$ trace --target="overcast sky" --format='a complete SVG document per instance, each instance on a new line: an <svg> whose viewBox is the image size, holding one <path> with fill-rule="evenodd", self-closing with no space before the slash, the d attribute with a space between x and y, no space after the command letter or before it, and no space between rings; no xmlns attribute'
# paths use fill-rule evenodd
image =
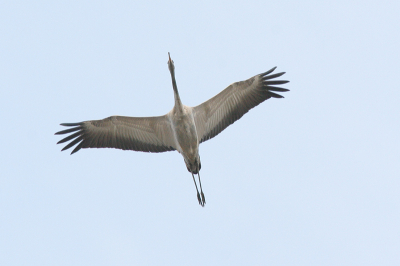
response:
<svg viewBox="0 0 400 266"><path fill-rule="evenodd" d="M0 265L322 265L400 265L400 88L399 83L400 1L303 1L167 1L149 2L127 1L0 1L0 120ZM111 115L142 116L164 115L173 107L173 92L167 65L168 51L175 63L178 88L184 105L195 106L212 97L233 82L246 79L277 66L277 71L287 71L283 78L289 80L284 99L271 99L258 106L219 135L200 146L202 186L208 203L203 208L198 204L192 178L178 152L155 154L107 149L85 149L71 156L55 143L62 138L53 134L63 129L60 123L102 119Z"/></svg>

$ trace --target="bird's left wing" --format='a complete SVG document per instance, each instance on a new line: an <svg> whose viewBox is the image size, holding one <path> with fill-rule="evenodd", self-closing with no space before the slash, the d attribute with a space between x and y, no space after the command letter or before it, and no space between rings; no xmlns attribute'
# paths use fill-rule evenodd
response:
<svg viewBox="0 0 400 266"><path fill-rule="evenodd" d="M159 152L172 151L176 149L170 121L166 115L157 117L135 117L113 116L100 120L95 120L76 123L65 123L60 125L73 127L72 128L54 133L57 135L62 134L73 133L57 143L57 144L66 142L72 140L69 144L65 146L62 150L66 150L75 145L78 144L71 153L72 154L78 151L82 148L115 148L125 150L130 150L148 152Z"/></svg>
<svg viewBox="0 0 400 266"><path fill-rule="evenodd" d="M284 74L285 72L269 75L271 73L275 70L276 67L264 73L255 76L247 80L233 83L217 95L205 102L193 108L193 114L200 143L212 138L217 135L227 127L240 118L251 109L269 98L283 98L283 96L275 93L289 91L286 89L274 86L286 83L290 81L276 80L271 80Z"/></svg>

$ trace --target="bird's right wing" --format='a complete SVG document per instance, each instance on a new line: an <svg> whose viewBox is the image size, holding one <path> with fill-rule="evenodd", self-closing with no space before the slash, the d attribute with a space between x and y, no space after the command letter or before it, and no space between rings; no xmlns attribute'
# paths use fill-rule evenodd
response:
<svg viewBox="0 0 400 266"><path fill-rule="evenodd" d="M72 154L78 151L82 148L115 148L125 150L130 150L148 152L159 152L172 151L176 149L170 121L166 115L157 117L135 117L113 116L100 120L95 120L76 123L65 123L60 125L74 127L69 129L57 132L56 135L62 134L73 133L57 143L57 144L66 142L72 140L69 144L65 146L62 150L66 150L75 145L78 144L71 153Z"/></svg>
<svg viewBox="0 0 400 266"><path fill-rule="evenodd" d="M274 80L270 80L279 77L286 72L283 72L271 75L267 75L274 71L276 67L264 73L255 76L247 80L234 83L212 98L205 102L193 108L193 114L200 143L212 138L217 135L227 127L240 118L251 109L266 100L272 97L277 98L282 98L284 97L273 92L284 92L289 90L274 86L286 83L290 81Z"/></svg>

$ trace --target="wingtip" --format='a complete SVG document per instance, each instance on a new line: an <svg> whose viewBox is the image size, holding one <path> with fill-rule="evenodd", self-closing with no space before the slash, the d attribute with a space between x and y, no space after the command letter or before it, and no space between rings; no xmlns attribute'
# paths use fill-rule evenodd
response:
<svg viewBox="0 0 400 266"><path fill-rule="evenodd" d="M268 86L271 85L280 85L288 83L290 81L284 80L266 80L262 82L264 83L264 84Z"/></svg>
<svg viewBox="0 0 400 266"><path fill-rule="evenodd" d="M282 95L271 92L269 92L270 96L274 98L284 98L284 96L282 96Z"/></svg>
<svg viewBox="0 0 400 266"><path fill-rule="evenodd" d="M72 155L80 150L80 147L76 146L78 147L74 147L76 148L72 151L71 151L70 155Z"/></svg>
<svg viewBox="0 0 400 266"><path fill-rule="evenodd" d="M274 67L267 71L261 74L261 76L264 76L269 74L273 72L277 67L276 65L275 67Z"/></svg>
<svg viewBox="0 0 400 266"><path fill-rule="evenodd" d="M64 126L77 126L82 125L82 122L78 123L62 123L59 125Z"/></svg>
<svg viewBox="0 0 400 266"><path fill-rule="evenodd" d="M61 151L67 150L69 147L65 146L67 147L64 147Z"/></svg>
<svg viewBox="0 0 400 266"><path fill-rule="evenodd" d="M83 141L79 143L74 149L71 153L70 155L71 155L79 151L82 147L84 143L84 141Z"/></svg>
<svg viewBox="0 0 400 266"><path fill-rule="evenodd" d="M282 92L286 92L290 90L288 89L274 86L271 86L267 85L267 90L269 91Z"/></svg>

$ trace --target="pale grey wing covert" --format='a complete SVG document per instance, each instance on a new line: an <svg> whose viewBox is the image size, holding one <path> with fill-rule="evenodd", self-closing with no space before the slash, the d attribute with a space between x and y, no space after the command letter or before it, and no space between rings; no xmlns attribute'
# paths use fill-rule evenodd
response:
<svg viewBox="0 0 400 266"><path fill-rule="evenodd" d="M219 134L220 132L240 118L251 109L269 98L282 98L284 97L273 92L285 92L290 90L274 86L286 83L290 81L278 80L270 80L282 76L285 72L269 75L277 68L275 67L264 73L255 76L247 80L234 83L212 98L205 102L193 108L193 114L200 143L212 138Z"/></svg>
<svg viewBox="0 0 400 266"><path fill-rule="evenodd" d="M73 133L56 144L67 142L73 140L68 144L62 150L68 149L77 144L78 144L71 153L72 154L78 151L82 148L115 148L125 150L130 150L148 152L161 152L172 151L176 149L170 121L166 115L157 117L135 117L113 116L100 120L94 120L77 123L63 123L62 126L70 126L72 128L57 132L56 135L62 134Z"/></svg>

